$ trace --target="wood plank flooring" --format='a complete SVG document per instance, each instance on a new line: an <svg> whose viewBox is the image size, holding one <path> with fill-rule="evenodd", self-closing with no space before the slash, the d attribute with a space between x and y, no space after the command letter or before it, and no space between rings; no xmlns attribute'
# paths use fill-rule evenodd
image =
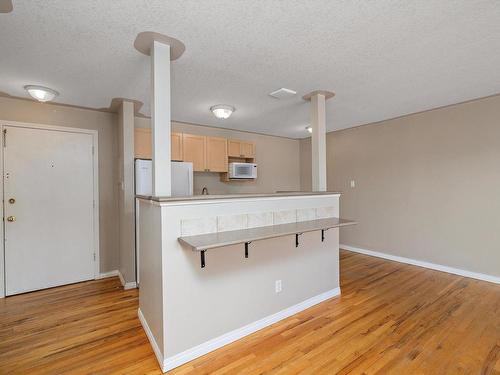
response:
<svg viewBox="0 0 500 375"><path fill-rule="evenodd" d="M500 374L500 285L480 281L348 252L341 250L341 297L327 301L234 343L171 371L171 374L448 374ZM117 277L72 285L0 299L0 374L162 374L137 317L138 293L136 289L123 291Z"/></svg>

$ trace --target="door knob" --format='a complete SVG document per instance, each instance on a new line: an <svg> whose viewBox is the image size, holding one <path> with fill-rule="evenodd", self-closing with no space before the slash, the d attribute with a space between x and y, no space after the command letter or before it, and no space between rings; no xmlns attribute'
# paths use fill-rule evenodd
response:
<svg viewBox="0 0 500 375"><path fill-rule="evenodd" d="M8 218L7 216L7 221L12 222L14 222L16 220L15 216L9 216Z"/></svg>
<svg viewBox="0 0 500 375"><path fill-rule="evenodd" d="M10 204L14 204L15 203L15 199L14 198L10 198L9 201Z"/></svg>

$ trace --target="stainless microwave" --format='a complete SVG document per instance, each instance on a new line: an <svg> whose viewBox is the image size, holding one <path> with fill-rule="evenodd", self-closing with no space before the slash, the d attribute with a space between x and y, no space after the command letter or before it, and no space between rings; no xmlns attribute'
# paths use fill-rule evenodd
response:
<svg viewBox="0 0 500 375"><path fill-rule="evenodd" d="M233 163L229 163L229 179L257 179L257 164L251 163L243 163L235 162Z"/></svg>

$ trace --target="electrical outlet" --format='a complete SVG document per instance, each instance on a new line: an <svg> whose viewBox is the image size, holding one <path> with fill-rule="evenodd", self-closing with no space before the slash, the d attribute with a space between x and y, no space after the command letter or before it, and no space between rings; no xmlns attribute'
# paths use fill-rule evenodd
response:
<svg viewBox="0 0 500 375"><path fill-rule="evenodd" d="M351 180L350 182L350 186L351 188L355 188L355 180Z"/></svg>
<svg viewBox="0 0 500 375"><path fill-rule="evenodd" d="M275 291L276 293L280 293L282 290L282 281L280 280L276 280L275 283Z"/></svg>

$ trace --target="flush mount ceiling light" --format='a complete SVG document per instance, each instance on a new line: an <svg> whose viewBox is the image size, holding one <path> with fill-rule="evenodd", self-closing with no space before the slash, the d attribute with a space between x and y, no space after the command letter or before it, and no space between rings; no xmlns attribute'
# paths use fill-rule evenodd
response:
<svg viewBox="0 0 500 375"><path fill-rule="evenodd" d="M211 107L210 106L210 110L214 115L216 117L219 119L226 119L230 117L231 115L235 110L235 108L229 105L219 104L220 105L215 105Z"/></svg>
<svg viewBox="0 0 500 375"><path fill-rule="evenodd" d="M305 128L308 132L312 134L312 127L310 126L306 126Z"/></svg>
<svg viewBox="0 0 500 375"><path fill-rule="evenodd" d="M56 91L52 89L46 87L34 85L28 85L23 87L28 92L30 96L37 100L41 102L45 102L53 100L55 97L59 95L60 94Z"/></svg>

